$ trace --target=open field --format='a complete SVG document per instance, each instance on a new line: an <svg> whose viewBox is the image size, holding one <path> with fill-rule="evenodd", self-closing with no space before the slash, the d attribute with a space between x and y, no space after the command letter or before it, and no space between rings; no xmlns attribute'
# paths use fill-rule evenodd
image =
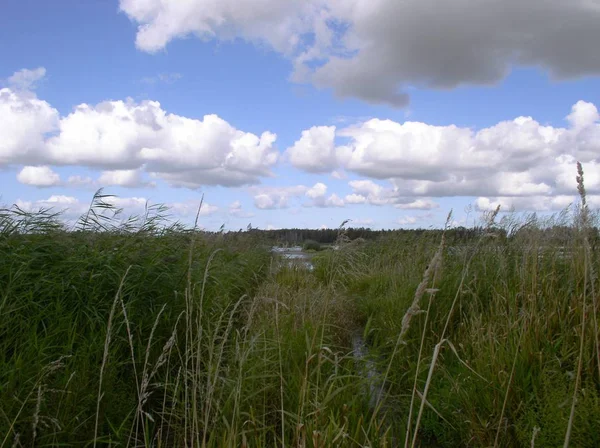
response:
<svg viewBox="0 0 600 448"><path fill-rule="evenodd" d="M4 210L0 224L0 446L228 446L232 447L419 446L427 447L554 446L600 447L600 356L598 341L598 237L591 212L579 207L548 220L485 215L479 228L387 233L372 240L351 239L342 227L337 232L335 248L311 254L312 269L282 262L266 232L210 233L164 226L163 209L153 209L145 216L122 223L99 209L81 219L74 231L64 231L51 214Z"/></svg>

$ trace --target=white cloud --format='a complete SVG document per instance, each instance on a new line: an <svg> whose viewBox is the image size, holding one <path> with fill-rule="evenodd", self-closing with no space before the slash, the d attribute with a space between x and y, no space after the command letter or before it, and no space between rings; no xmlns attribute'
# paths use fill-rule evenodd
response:
<svg viewBox="0 0 600 448"><path fill-rule="evenodd" d="M250 212L244 211L241 202L237 200L235 201L229 205L229 214L240 218L249 218L254 216L254 214Z"/></svg>
<svg viewBox="0 0 600 448"><path fill-rule="evenodd" d="M376 197L380 196L383 190L383 187L370 180L355 180L348 183L355 193L362 196L369 196Z"/></svg>
<svg viewBox="0 0 600 448"><path fill-rule="evenodd" d="M335 126L316 126L302 132L301 138L295 142L293 146L287 149L287 155L290 161L294 166L310 172L318 173L322 173L330 171L338 164L336 158L334 141L335 135Z"/></svg>
<svg viewBox="0 0 600 448"><path fill-rule="evenodd" d="M338 180L342 180L347 178L346 174L342 171L339 170L335 170L331 172L331 177Z"/></svg>
<svg viewBox="0 0 600 448"><path fill-rule="evenodd" d="M575 195L560 195L556 196L540 196L518 197L480 197L475 200L475 208L480 211L493 211L500 205L500 212L508 212L513 210L518 211L523 210L546 211L557 211L565 208L572 204L577 203L578 199ZM596 201L597 196L590 196L592 202Z"/></svg>
<svg viewBox="0 0 600 448"><path fill-rule="evenodd" d="M327 186L325 184L321 183L316 183L315 185L306 191L306 196L313 199L317 198L322 197L326 194L327 190Z"/></svg>
<svg viewBox="0 0 600 448"><path fill-rule="evenodd" d="M568 195L576 191L575 164L577 160L582 161L586 177L586 187L591 194L600 193L600 115L595 105L580 101L573 105L571 112L566 119L568 127L557 127L541 124L530 117L520 117L478 130L453 126L436 126L418 122L399 123L389 120L371 119L337 131L337 137L348 139L342 146L335 148L337 167L371 178L391 180L393 186L385 187L369 179L357 180L349 182L353 192L345 197L345 203L368 203L374 205L394 205L399 208L412 208L429 209L438 205L430 198L460 196L505 197L519 197ZM515 201L518 205L548 208L539 202Z"/></svg>
<svg viewBox="0 0 600 448"><path fill-rule="evenodd" d="M287 208L289 205L289 199L299 197L305 194L309 189L308 187L301 185L295 185L297 186L281 187L251 187L250 191L253 193L254 205L260 209L272 209Z"/></svg>
<svg viewBox="0 0 600 448"><path fill-rule="evenodd" d="M0 151L0 165L16 163L23 164L44 164L43 159L46 135L57 128L59 121L59 115L57 110L53 108L46 102L38 99L31 93L14 91L4 87L0 92Z"/></svg>
<svg viewBox="0 0 600 448"><path fill-rule="evenodd" d="M345 202L351 204L361 204L366 203L367 199L366 197L360 194L353 193L345 196Z"/></svg>
<svg viewBox="0 0 600 448"><path fill-rule="evenodd" d="M311 187L301 185L282 187L251 187L250 192L253 194L254 204L258 209L275 209L288 208L291 204L292 199L298 200L303 196L311 200L303 205L306 207L342 207L345 205L344 200L335 193L327 196L327 186L319 181Z"/></svg>
<svg viewBox="0 0 600 448"><path fill-rule="evenodd" d="M108 186L119 186L131 188L146 187L152 187L156 185L154 184L143 180L142 172L139 170L120 170L106 171L102 172L96 183L103 187Z"/></svg>
<svg viewBox="0 0 600 448"><path fill-rule="evenodd" d="M43 67L39 67L32 70L27 69L23 69L16 72L8 78L8 83L11 88L18 90L31 90L36 87L36 83L44 78L46 74L46 69Z"/></svg>
<svg viewBox="0 0 600 448"><path fill-rule="evenodd" d="M156 100L137 103L130 99L123 101L106 101L96 105L80 104L68 115L63 117L46 102L39 99L31 92L2 88L0 94L0 165L16 164L35 165L73 165L116 172L100 176L102 181L129 186L134 184L135 170L143 170L176 186L195 188L205 185L235 186L258 183L261 177L271 176L271 168L277 161L279 153L274 146L276 135L267 131L257 135L239 130L216 115L206 115L201 120L167 113ZM20 71L12 77L31 79L33 75L24 75Z"/></svg>
<svg viewBox="0 0 600 448"><path fill-rule="evenodd" d="M439 207L439 204L428 198L421 198L415 199L410 196L406 196L400 191L394 188L384 187L370 180L356 180L348 182L353 191L353 194L347 195L345 199L347 203L356 204L368 203L372 205L382 206L387 205L393 205L397 208L404 209L417 209L426 210Z"/></svg>
<svg viewBox="0 0 600 448"><path fill-rule="evenodd" d="M345 203L343 199L338 196L338 195L334 193L325 199L324 207L344 207Z"/></svg>
<svg viewBox="0 0 600 448"><path fill-rule="evenodd" d="M413 201L406 203L399 203L395 204L395 207L400 209L415 210L429 210L440 207L439 204L429 199L417 199Z"/></svg>
<svg viewBox="0 0 600 448"><path fill-rule="evenodd" d="M120 0L120 9L140 24L136 38L136 47L148 52L155 52L163 49L170 40L193 34L203 39L218 38L224 40L230 40L240 37L258 42L266 42L278 51L286 53L296 47L305 32L310 31L310 23L303 23L303 18L310 14L315 2L311 1L303 2L292 0L268 0L250 1L222 0L217 2L208 0L189 1L131 0Z"/></svg>
<svg viewBox="0 0 600 448"><path fill-rule="evenodd" d="M326 185L319 182L312 187L306 191L305 195L313 200L305 206L326 207L344 207L345 205L344 200L334 193L329 196L326 196L327 190L328 189Z"/></svg>
<svg viewBox="0 0 600 448"><path fill-rule="evenodd" d="M48 166L25 166L17 175L17 180L22 184L40 187L47 187L60 185L61 182L59 174L55 172Z"/></svg>
<svg viewBox="0 0 600 448"><path fill-rule="evenodd" d="M72 175L67 179L67 185L74 187L78 187L95 188L96 184L92 178L88 176Z"/></svg>
<svg viewBox="0 0 600 448"><path fill-rule="evenodd" d="M600 115L597 108L594 104L581 101L579 101L573 106L571 114L567 115L567 119L575 130L580 130L589 126L600 120Z"/></svg>
<svg viewBox="0 0 600 448"><path fill-rule="evenodd" d="M277 152L273 147L276 137L273 133L265 132L260 136L239 131L216 115L206 115L202 121L166 113L158 102L146 101L138 104L128 100L104 102L94 107L84 104L77 107L74 112L60 121L60 134L48 140L48 151L54 163L77 165L83 165L125 170L145 166L147 170L177 186L194 187L217 184L226 186L256 183L260 177L270 175L270 167L277 161Z"/></svg>
<svg viewBox="0 0 600 448"><path fill-rule="evenodd" d="M451 1L393 0L222 0L217 2L210 0L183 1L177 0L120 0L120 9L139 25L135 44L144 51L153 52L161 50L172 40L194 35L202 39L227 41L239 38L261 45L267 45L291 59L295 68L293 79L332 89L340 97L358 97L370 102L405 106L408 101L407 88L412 86L445 89L465 85L488 85L497 83L517 67L539 67L559 79L600 74L600 65L596 43L600 38L600 9L593 0L529 0L524 2L499 0L480 1L460 0Z"/></svg>
<svg viewBox="0 0 600 448"><path fill-rule="evenodd" d="M287 207L287 198L281 197L276 197L268 194L262 193L264 194L259 194L254 196L254 203L257 208L262 209L270 209L283 208Z"/></svg>

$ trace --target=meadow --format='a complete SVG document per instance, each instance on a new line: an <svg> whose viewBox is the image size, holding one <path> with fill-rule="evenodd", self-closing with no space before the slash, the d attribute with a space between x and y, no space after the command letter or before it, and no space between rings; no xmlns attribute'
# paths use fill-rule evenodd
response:
<svg viewBox="0 0 600 448"><path fill-rule="evenodd" d="M391 232L370 240L351 238L344 225L337 230L335 246L312 255L313 269L283 263L272 251L267 231L206 232L169 223L167 209L150 206L145 214L123 220L102 193L96 195L88 213L68 229L53 211L26 212L14 207L0 213L0 447L66 446L323 447L514 447L600 447L600 350L598 330L598 237L596 213L588 209L580 171L580 203L552 217L484 212L473 228Z"/></svg>

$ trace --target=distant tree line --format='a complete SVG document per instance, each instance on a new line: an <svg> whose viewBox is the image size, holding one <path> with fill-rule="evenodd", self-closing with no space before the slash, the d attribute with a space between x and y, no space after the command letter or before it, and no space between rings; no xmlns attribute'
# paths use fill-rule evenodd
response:
<svg viewBox="0 0 600 448"><path fill-rule="evenodd" d="M230 239L236 235L253 235L262 240L266 240L278 245L302 245L309 240L323 245L334 244L342 233L345 239L354 240L360 239L367 240L374 240L384 237L398 238L404 240L412 238L425 238L439 239L443 233L443 229L388 229L376 230L362 227L358 228L329 229L310 229L296 228L269 230L256 229L251 227L246 230L241 230L237 232L226 232ZM446 243L451 244L463 244L474 240L486 233L494 233L496 241L508 239L521 239L526 240L535 236L549 243L558 244L568 244L578 231L575 227L567 226L554 226L543 228L532 226L522 226L518 228L509 229L497 227L488 228L479 226L473 227L464 227L460 226L446 230ZM588 237L592 243L600 242L600 234L597 228L589 228Z"/></svg>
<svg viewBox="0 0 600 448"><path fill-rule="evenodd" d="M313 241L322 244L334 244L342 233L346 239L353 240L361 239L366 240L374 240L379 238L388 236L407 237L419 237L423 236L436 237L441 237L442 229L388 229L376 230L362 227L358 228L351 227L340 229L305 229L299 228L268 230L249 228L246 232L252 233L277 244L286 245L301 245L307 241ZM462 227L458 227L447 230L446 235L447 240L455 243L468 241L481 235L486 230L481 227L470 228ZM504 230L496 229L497 233L504 235L507 233Z"/></svg>

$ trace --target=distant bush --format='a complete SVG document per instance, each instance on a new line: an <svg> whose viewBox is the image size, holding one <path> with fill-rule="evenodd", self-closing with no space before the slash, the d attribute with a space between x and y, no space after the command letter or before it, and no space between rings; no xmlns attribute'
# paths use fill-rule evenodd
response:
<svg viewBox="0 0 600 448"><path fill-rule="evenodd" d="M321 244L316 241L312 240L306 240L303 245L303 250L310 251L319 251L322 249Z"/></svg>

